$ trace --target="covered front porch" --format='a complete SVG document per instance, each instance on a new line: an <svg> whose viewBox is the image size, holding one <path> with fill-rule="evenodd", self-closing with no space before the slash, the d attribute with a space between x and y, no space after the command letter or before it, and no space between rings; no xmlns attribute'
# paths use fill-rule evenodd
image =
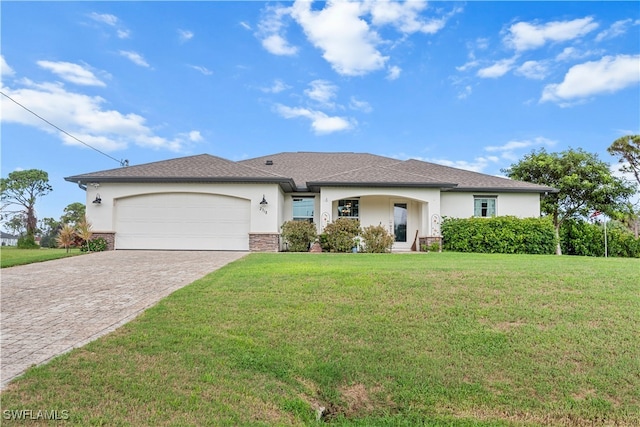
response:
<svg viewBox="0 0 640 427"><path fill-rule="evenodd" d="M341 217L358 219L362 227L377 225L383 225L389 232L395 236L395 242L392 249L396 251L410 251L414 241L419 250L419 239L429 237L440 237L440 194L439 189L429 188L399 188L395 189L383 188L359 188L339 187L337 188L322 188L320 194L320 210L319 233L329 223Z"/></svg>

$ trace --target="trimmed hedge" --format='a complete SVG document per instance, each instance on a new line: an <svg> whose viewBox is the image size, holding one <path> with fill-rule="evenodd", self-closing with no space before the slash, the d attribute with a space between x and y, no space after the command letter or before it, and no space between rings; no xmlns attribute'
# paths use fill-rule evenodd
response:
<svg viewBox="0 0 640 427"><path fill-rule="evenodd" d="M564 222L560 231L562 253L569 255L590 256L595 256L600 257L604 256L604 225L600 223L594 224L582 220L572 219ZM640 258L640 239L636 239L630 231L614 222L608 223L607 236L608 256L615 257L625 257Z"/></svg>
<svg viewBox="0 0 640 427"><path fill-rule="evenodd" d="M451 251L485 253L541 254L554 254L556 246L554 227L550 219L546 218L520 218L508 216L489 218L470 218L466 219L450 218L445 218L442 224L443 249Z"/></svg>

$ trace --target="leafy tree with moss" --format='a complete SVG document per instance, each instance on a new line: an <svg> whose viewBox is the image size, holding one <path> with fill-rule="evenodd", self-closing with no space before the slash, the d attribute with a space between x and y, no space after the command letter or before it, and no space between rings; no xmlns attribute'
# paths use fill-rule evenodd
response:
<svg viewBox="0 0 640 427"><path fill-rule="evenodd" d="M599 211L611 216L624 209L628 203L629 198L635 191L632 185L625 181L612 175L609 165L598 158L597 154L588 153L581 149L571 149L558 153L548 153L542 149L530 153L509 168L501 170L510 178L556 188L559 192L548 194L541 199L541 209L544 214L551 216L558 241L556 252L559 256L562 252L559 239L561 226L568 218L586 217L595 211Z"/></svg>
<svg viewBox="0 0 640 427"><path fill-rule="evenodd" d="M52 191L47 172L36 169L30 169L30 170L16 171L9 173L7 178L0 179L0 197L2 205L1 210L4 215L12 216L18 214L24 214L26 218L26 239L35 243L34 238L37 228L37 219L35 209L36 200Z"/></svg>

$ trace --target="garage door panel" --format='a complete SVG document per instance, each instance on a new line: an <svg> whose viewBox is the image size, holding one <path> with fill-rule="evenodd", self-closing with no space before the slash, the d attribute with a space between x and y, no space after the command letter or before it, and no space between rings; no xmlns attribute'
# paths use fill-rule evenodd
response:
<svg viewBox="0 0 640 427"><path fill-rule="evenodd" d="M116 249L168 249L191 250L248 250L248 238L250 223L250 201L226 196L194 193L171 193L144 195L118 200L116 204Z"/></svg>

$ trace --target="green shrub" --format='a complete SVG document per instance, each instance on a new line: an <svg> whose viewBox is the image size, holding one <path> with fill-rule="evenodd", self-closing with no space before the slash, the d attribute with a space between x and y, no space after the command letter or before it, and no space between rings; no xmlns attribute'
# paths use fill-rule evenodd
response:
<svg viewBox="0 0 640 427"><path fill-rule="evenodd" d="M21 236L18 238L17 247L20 249L39 249L40 247L35 241L34 235L30 234L26 234L28 235Z"/></svg>
<svg viewBox="0 0 640 427"><path fill-rule="evenodd" d="M571 219L564 222L560 231L562 253L569 255L590 256L602 257L605 253L604 238L604 224L599 223L593 224L583 220L577 219ZM630 231L618 223L612 221L607 224L607 252L608 256L617 257L640 257L640 239L636 239Z"/></svg>
<svg viewBox="0 0 640 427"><path fill-rule="evenodd" d="M445 218L442 224L443 249L453 251L463 252L494 253L541 254L555 254L555 234L552 222L547 218L518 218L510 216L490 218L471 218L467 219Z"/></svg>
<svg viewBox="0 0 640 427"><path fill-rule="evenodd" d="M88 241L86 246L84 244L79 248L83 252L89 251L90 252L99 252L107 250L108 245L107 241L103 237L98 237Z"/></svg>
<svg viewBox="0 0 640 427"><path fill-rule="evenodd" d="M390 234L384 226L380 225L376 226L370 226L363 228L360 236L363 245L362 250L363 252L372 253L383 253L390 252L394 241L394 236Z"/></svg>
<svg viewBox="0 0 640 427"><path fill-rule="evenodd" d="M311 243L316 239L317 235L316 225L307 221L292 221L294 220L285 222L282 226L282 238L288 245L288 250L294 252L304 252L308 251Z"/></svg>
<svg viewBox="0 0 640 427"><path fill-rule="evenodd" d="M355 238L360 232L360 224L359 220L348 218L339 218L326 226L324 232L326 234L327 242L330 251L339 252L351 252L353 247L355 246Z"/></svg>

